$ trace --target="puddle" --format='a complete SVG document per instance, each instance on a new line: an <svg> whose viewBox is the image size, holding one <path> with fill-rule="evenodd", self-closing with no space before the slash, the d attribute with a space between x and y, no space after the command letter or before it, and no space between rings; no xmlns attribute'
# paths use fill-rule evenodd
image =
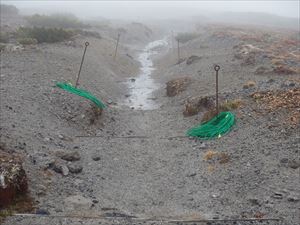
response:
<svg viewBox="0 0 300 225"><path fill-rule="evenodd" d="M152 56L158 53L157 48L163 47L168 45L167 38L161 40L157 40L149 43L144 49L138 56L138 60L141 64L140 72L138 76L129 80L127 84L130 90L129 97L125 99L125 105L130 107L134 107L134 109L149 110L155 109L159 107L159 104L155 100L152 93L160 87L151 77L152 72L156 69L153 67Z"/></svg>

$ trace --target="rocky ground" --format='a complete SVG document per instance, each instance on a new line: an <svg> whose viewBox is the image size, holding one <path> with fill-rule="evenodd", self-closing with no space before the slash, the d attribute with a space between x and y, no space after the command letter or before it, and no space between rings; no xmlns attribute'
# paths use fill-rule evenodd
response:
<svg viewBox="0 0 300 225"><path fill-rule="evenodd" d="M277 218L281 221L257 222L209 222L205 224L277 224L294 225L299 224L300 197L299 180L300 161L299 112L299 58L295 59L291 56L287 60L294 68L287 73L272 69L262 74L255 73L262 63L256 54L250 64L243 63L244 55L238 57L242 45L253 44L232 35L218 35L222 30L218 27L202 27L197 30L199 37L181 45L181 64L174 49L164 48L153 58L155 70L152 75L159 88L153 96L159 107L152 110L136 110L118 103L129 92L126 82L138 74L139 64L134 58L138 53L137 46L145 45L151 38L143 38L133 45L129 42L121 44L120 53L114 62L112 58L115 41L109 36L100 39L81 36L70 42L54 44L44 44L18 51L1 52L1 139L4 151L20 153L24 158L24 166L29 182L29 190L35 204L34 216L9 216L3 224L168 224L160 219L206 219ZM237 123L229 134L219 139L203 141L183 137L187 129L200 123L203 115L209 109L197 104L195 115L183 115L188 99L206 96L213 102L215 74L212 66L216 63L220 65L219 77L221 102L239 99L241 103L234 111L237 117ZM108 106L101 115L86 101L54 87L56 81L74 81L78 69L84 43L87 39L90 43L80 81L80 87L87 89L105 102ZM167 81L183 77L187 78L175 83L174 97L168 97L165 87ZM272 59L263 63L265 67L272 68ZM157 221L139 221L133 218L150 218ZM294 55L299 56L299 50L291 49ZM118 217L118 219L103 219L103 217Z"/></svg>

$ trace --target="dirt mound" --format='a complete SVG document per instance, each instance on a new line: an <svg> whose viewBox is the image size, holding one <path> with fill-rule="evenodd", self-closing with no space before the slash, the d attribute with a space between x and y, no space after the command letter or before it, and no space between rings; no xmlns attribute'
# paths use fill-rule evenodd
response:
<svg viewBox="0 0 300 225"><path fill-rule="evenodd" d="M27 179L26 174L22 166L22 162L20 157L16 155L10 154L7 153L1 150L0 151L0 208L5 206L11 203L17 195L26 193L28 188Z"/></svg>
<svg viewBox="0 0 300 225"><path fill-rule="evenodd" d="M200 96L196 97L194 97L187 99L187 101L185 103L185 108L183 112L184 116L191 116L195 115L201 111L201 110L210 108L214 106L214 101L212 97L204 96L206 97Z"/></svg>
<svg viewBox="0 0 300 225"><path fill-rule="evenodd" d="M183 78L179 78L171 80L166 83L167 96L171 97L175 96L180 93L186 90L186 89L191 82L191 78L187 77L181 77Z"/></svg>

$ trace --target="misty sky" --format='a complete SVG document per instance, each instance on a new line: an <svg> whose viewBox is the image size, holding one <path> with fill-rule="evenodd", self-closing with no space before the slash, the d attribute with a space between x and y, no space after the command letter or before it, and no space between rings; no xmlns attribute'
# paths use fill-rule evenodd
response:
<svg viewBox="0 0 300 225"><path fill-rule="evenodd" d="M49 1L45 0L27 1L1 1L6 4L15 4L22 12L29 13L37 12L41 13L66 12L70 12L75 14L80 17L84 17L88 18L95 17L103 17L111 19L135 19L139 20L152 18L159 19L165 19L177 17L199 16L201 13L214 12L265 12L282 16L289 17L299 18L299 1L212 1L146 1Z"/></svg>

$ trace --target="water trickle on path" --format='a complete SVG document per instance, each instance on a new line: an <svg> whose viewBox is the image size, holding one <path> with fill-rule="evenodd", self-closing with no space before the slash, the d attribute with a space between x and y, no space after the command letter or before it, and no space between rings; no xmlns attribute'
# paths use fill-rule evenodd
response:
<svg viewBox="0 0 300 225"><path fill-rule="evenodd" d="M153 99L152 93L159 88L159 85L155 83L151 76L152 71L154 71L153 64L151 57L159 53L154 49L158 47L163 47L168 44L166 39L161 39L163 40L159 40L151 42L144 48L143 52L138 55L138 60L141 64L140 73L134 80L127 82L130 90L130 95L125 101L125 105L132 107L135 109L146 110L150 110L158 108L159 104Z"/></svg>

